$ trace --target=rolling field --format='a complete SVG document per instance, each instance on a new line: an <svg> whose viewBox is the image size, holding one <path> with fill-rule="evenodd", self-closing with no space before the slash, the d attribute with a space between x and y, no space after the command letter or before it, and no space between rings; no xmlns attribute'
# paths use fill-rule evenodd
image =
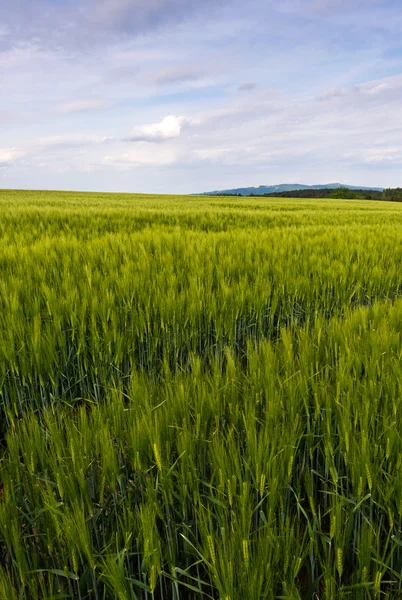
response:
<svg viewBox="0 0 402 600"><path fill-rule="evenodd" d="M300 600L402 598L402 204L370 201L144 196L43 192L0 191L0 599L157 600Z"/></svg>

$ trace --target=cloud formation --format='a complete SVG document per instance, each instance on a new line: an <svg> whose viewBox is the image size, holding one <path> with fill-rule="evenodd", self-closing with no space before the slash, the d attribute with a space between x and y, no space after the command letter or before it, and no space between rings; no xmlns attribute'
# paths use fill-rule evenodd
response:
<svg viewBox="0 0 402 600"><path fill-rule="evenodd" d="M314 183L335 180L368 185L401 185L402 164L402 51L400 41L402 18L399 0L285 0L279 3L268 0L230 0L197 2L193 0L65 0L15 0L2 5L0 36L0 165L9 187L68 187L136 191L189 192L207 189L292 181Z"/></svg>
<svg viewBox="0 0 402 600"><path fill-rule="evenodd" d="M191 125L194 121L190 117L170 115L164 118L161 122L137 127L133 129L128 139L130 142L139 142L143 141L150 142L162 142L170 139L179 137L183 128L187 125Z"/></svg>
<svg viewBox="0 0 402 600"><path fill-rule="evenodd" d="M142 35L159 28L185 21L195 14L215 8L213 0L205 0L202 4L195 0L108 0L72 0L68 2L50 2L46 0L13 0L2 7L2 17L6 24L0 30L0 43L9 48L22 43L36 42L41 48L68 49L86 48L90 45L125 39L135 35ZM222 0L223 4L232 0Z"/></svg>
<svg viewBox="0 0 402 600"><path fill-rule="evenodd" d="M58 148L61 149L65 149L80 148L97 145L102 145L113 141L113 139L105 136L93 135L84 135L78 133L74 134L69 134L53 136L43 137L36 140L35 146L43 150L49 150L53 151Z"/></svg>
<svg viewBox="0 0 402 600"><path fill-rule="evenodd" d="M151 82L157 85L165 86L166 85L178 84L195 81L206 75L198 65L180 65L175 67L165 69L153 75Z"/></svg>
<svg viewBox="0 0 402 600"><path fill-rule="evenodd" d="M80 98L67 101L61 103L56 106L56 112L61 113L68 113L87 112L96 110L100 110L106 106L106 102L104 100L93 98L87 98L79 99Z"/></svg>
<svg viewBox="0 0 402 600"><path fill-rule="evenodd" d="M15 148L0 148L0 167L5 167L12 166L17 160L23 156L23 153Z"/></svg>
<svg viewBox="0 0 402 600"><path fill-rule="evenodd" d="M153 145L146 142L141 142L133 148L131 148L121 154L114 154L105 156L103 160L103 164L109 167L116 168L119 170L129 170L134 168L145 167L151 168L160 167L166 167L175 164L178 159L178 155L175 149L170 146L159 146L156 150Z"/></svg>

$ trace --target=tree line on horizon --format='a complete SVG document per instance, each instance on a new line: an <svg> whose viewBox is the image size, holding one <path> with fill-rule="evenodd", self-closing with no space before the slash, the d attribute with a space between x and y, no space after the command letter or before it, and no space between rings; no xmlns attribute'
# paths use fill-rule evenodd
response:
<svg viewBox="0 0 402 600"><path fill-rule="evenodd" d="M345 187L335 189L331 188L313 189L312 188L306 189L272 193L254 194L245 195L244 197L272 197L295 198L321 198L344 199L358 199L402 202L402 188L388 188L381 191L376 190L354 189L350 189ZM231 196L241 196L241 194L222 193L218 195Z"/></svg>

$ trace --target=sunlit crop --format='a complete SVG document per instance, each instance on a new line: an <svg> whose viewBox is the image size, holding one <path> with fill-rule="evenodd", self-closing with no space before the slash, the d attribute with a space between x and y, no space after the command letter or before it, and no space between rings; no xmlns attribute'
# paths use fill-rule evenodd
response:
<svg viewBox="0 0 402 600"><path fill-rule="evenodd" d="M0 206L0 600L49 600L55 598L145 600L365 599L402 598L402 204L364 201L146 196L1 191Z"/></svg>

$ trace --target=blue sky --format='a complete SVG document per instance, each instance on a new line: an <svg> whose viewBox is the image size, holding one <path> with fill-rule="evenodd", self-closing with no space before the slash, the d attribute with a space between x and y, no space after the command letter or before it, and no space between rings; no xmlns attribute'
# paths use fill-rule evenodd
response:
<svg viewBox="0 0 402 600"><path fill-rule="evenodd" d="M251 185L299 182L309 184L339 181L356 185L402 186L402 5L400 0L219 0L12 0L0 0L0 187L171 193L184 193Z"/></svg>

